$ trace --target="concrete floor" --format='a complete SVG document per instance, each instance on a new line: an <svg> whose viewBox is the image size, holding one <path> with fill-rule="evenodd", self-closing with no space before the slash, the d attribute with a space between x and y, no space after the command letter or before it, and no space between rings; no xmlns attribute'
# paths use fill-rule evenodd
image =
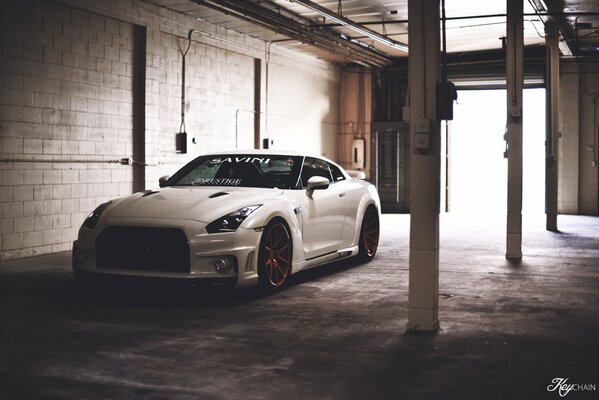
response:
<svg viewBox="0 0 599 400"><path fill-rule="evenodd" d="M441 330L436 335L406 336L409 216L385 215L382 228L383 238L376 260L363 266L348 262L300 274L284 292L263 296L251 290L206 291L195 288L173 289L157 287L88 291L75 284L70 272L70 254L63 253L0 263L0 399L456 399L559 399L558 393L546 391L554 377L570 378L569 383L599 384L599 218L560 216L561 233L544 232L542 221L526 221L522 263L510 264L504 258L504 221L469 222L452 215L442 216L440 299ZM571 392L567 399L599 398L599 391Z"/></svg>

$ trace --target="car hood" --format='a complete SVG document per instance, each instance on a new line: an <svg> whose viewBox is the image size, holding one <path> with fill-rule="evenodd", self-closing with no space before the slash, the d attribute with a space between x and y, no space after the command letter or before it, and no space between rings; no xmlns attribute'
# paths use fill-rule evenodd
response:
<svg viewBox="0 0 599 400"><path fill-rule="evenodd" d="M283 191L279 189L258 188L204 187L189 187L167 187L156 190L149 190L137 193L114 202L112 206L107 210L106 217L111 218L145 218L168 219L182 219L193 220L208 223L222 216L247 206L262 204L269 200L274 199L282 195Z"/></svg>

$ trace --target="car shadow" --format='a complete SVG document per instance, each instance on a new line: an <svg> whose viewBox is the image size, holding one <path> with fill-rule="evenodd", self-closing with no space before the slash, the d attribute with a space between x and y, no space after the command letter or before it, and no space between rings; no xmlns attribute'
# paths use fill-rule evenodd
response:
<svg viewBox="0 0 599 400"><path fill-rule="evenodd" d="M294 274L283 288L274 290L269 290L258 287L242 288L235 288L224 286L213 286L186 284L164 281L111 280L93 283L76 281L69 273L60 273L38 285L33 285L38 295L51 299L59 303L81 306L138 307L208 307L213 308L228 307L268 298L275 298L279 295L293 295L293 291L299 289L303 283L315 282L364 264L356 258L341 260Z"/></svg>
<svg viewBox="0 0 599 400"><path fill-rule="evenodd" d="M366 265L366 262L361 261L358 257L341 259L332 263L316 267L301 271L292 276L288 284L288 287L293 286L312 281L316 281L351 269L360 266Z"/></svg>

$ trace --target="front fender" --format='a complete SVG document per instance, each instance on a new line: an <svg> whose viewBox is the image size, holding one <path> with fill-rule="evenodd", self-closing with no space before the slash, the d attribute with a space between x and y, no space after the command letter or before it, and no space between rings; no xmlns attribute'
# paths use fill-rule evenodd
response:
<svg viewBox="0 0 599 400"><path fill-rule="evenodd" d="M370 205L374 205L376 207L380 221L381 212L380 199L377 191L374 185L369 184L365 193L361 196L360 201L355 218L356 218L356 221L353 239L353 245L359 245L359 236L361 231L363 219L366 210Z"/></svg>
<svg viewBox="0 0 599 400"><path fill-rule="evenodd" d="M281 218L286 222L290 230L293 248L293 256L292 263L304 259L304 249L303 245L301 220L296 214L294 210L300 204L294 204L290 201L282 199L276 199L265 203L248 217L241 226L246 229L253 229L258 230L264 228L273 218Z"/></svg>

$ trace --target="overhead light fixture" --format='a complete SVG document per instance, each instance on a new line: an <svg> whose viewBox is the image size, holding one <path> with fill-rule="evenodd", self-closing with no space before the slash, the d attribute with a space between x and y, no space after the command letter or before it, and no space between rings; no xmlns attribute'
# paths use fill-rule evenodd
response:
<svg viewBox="0 0 599 400"><path fill-rule="evenodd" d="M548 9L544 1L542 0L532 0L533 5L535 9L539 12L546 12Z"/></svg>
<svg viewBox="0 0 599 400"><path fill-rule="evenodd" d="M309 0L289 0L299 4L315 12L324 17L328 18L333 21L354 31L372 39L379 43L383 44L392 48L407 52L408 52L408 46L402 43L396 41L368 28L362 26L320 5Z"/></svg>
<svg viewBox="0 0 599 400"><path fill-rule="evenodd" d="M561 52L564 56L572 56L573 54L570 48L565 41L561 40L560 39L558 46Z"/></svg>

